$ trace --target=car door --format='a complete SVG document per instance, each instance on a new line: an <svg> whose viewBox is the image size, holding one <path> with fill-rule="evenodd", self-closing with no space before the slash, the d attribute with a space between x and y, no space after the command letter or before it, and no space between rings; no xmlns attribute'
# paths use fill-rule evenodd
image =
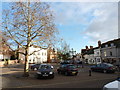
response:
<svg viewBox="0 0 120 90"><path fill-rule="evenodd" d="M104 71L105 67L105 64L101 64L100 66L100 70L98 71L102 71L100 72Z"/></svg>
<svg viewBox="0 0 120 90"><path fill-rule="evenodd" d="M62 70L64 74L67 70L67 65L64 65L62 69L64 70Z"/></svg>
<svg viewBox="0 0 120 90"><path fill-rule="evenodd" d="M64 73L64 69L65 65L63 65L65 64L61 65L60 70L63 74Z"/></svg>
<svg viewBox="0 0 120 90"><path fill-rule="evenodd" d="M97 64L96 67L96 71L100 71L101 69L101 64Z"/></svg>

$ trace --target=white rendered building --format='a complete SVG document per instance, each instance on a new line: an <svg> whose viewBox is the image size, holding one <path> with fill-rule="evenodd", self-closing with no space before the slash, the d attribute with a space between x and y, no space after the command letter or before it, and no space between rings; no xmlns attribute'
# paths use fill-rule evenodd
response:
<svg viewBox="0 0 120 90"><path fill-rule="evenodd" d="M43 62L47 62L47 49L46 48L41 48L37 46L33 46L29 48L29 54L32 54L28 57L28 61L29 63L34 63L37 64L37 63L43 63ZM21 59L21 60L25 60L25 56L21 54L19 54L19 59ZM34 53L33 52L34 52ZM33 54L32 53L33 53Z"/></svg>

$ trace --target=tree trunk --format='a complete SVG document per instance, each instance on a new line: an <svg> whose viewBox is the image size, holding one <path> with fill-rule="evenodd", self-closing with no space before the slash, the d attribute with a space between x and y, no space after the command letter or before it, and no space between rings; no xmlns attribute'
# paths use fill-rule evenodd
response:
<svg viewBox="0 0 120 90"><path fill-rule="evenodd" d="M28 77L29 75L29 69L28 56L28 49L26 50L25 61L24 72L23 77Z"/></svg>

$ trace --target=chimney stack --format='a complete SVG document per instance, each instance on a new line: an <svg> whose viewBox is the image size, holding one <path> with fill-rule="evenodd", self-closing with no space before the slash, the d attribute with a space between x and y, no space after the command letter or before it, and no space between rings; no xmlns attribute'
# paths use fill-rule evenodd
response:
<svg viewBox="0 0 120 90"><path fill-rule="evenodd" d="M89 49L87 45L86 48L87 51Z"/></svg>
<svg viewBox="0 0 120 90"><path fill-rule="evenodd" d="M90 49L93 49L93 46L90 46Z"/></svg>
<svg viewBox="0 0 120 90"><path fill-rule="evenodd" d="M99 39L98 43L98 47L101 47L101 41Z"/></svg>

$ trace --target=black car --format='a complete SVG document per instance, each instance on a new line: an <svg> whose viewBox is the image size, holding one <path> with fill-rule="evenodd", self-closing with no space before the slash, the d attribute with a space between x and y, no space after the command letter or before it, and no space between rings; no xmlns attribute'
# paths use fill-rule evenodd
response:
<svg viewBox="0 0 120 90"><path fill-rule="evenodd" d="M49 77L50 78L54 78L53 66L52 66L48 64L41 64L36 74L37 78L44 78Z"/></svg>
<svg viewBox="0 0 120 90"><path fill-rule="evenodd" d="M64 64L60 66L57 70L58 74L61 73L61 74L65 74L66 76L69 75L77 75L78 74L78 70L76 66L77 65L70 64Z"/></svg>
<svg viewBox="0 0 120 90"><path fill-rule="evenodd" d="M99 64L91 66L91 70L94 71L96 71L106 73L110 73L108 72L114 73L116 71L116 67L111 64L107 63L103 63Z"/></svg>
<svg viewBox="0 0 120 90"><path fill-rule="evenodd" d="M29 66L31 70L38 70L38 69L41 64L34 64Z"/></svg>

